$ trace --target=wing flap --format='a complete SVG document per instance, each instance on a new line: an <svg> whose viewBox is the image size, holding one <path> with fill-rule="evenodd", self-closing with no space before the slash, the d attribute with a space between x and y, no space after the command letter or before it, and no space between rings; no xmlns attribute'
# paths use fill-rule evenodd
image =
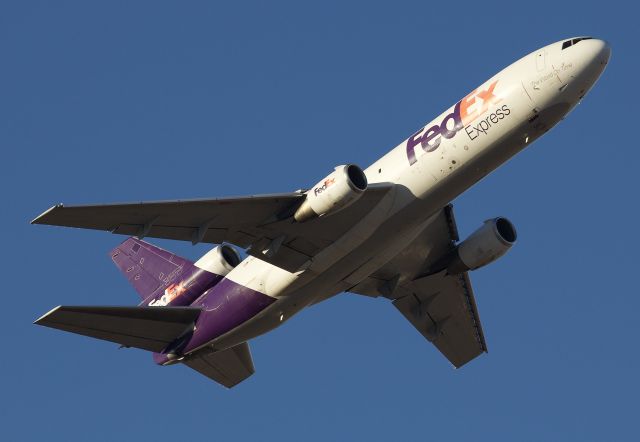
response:
<svg viewBox="0 0 640 442"><path fill-rule="evenodd" d="M60 306L55 308L35 321L36 324L113 342L129 347L134 347L155 352L160 352L176 339L181 336L193 326L200 312L199 308L181 307L128 307Z"/></svg>
<svg viewBox="0 0 640 442"><path fill-rule="evenodd" d="M455 248L456 243L459 239L452 206L448 205L432 217L424 229L409 246L370 276L348 291L372 297L384 296L393 300L393 304L408 321L428 340L456 367L462 366L487 350L478 312L468 274L449 275L443 270L443 262Z"/></svg>
<svg viewBox="0 0 640 442"><path fill-rule="evenodd" d="M462 366L487 350L481 325L470 283L466 274L456 275L447 275L444 271L437 274L422 278L406 287L410 293L396 300L392 303L426 339L433 343L440 352L457 368Z"/></svg>
<svg viewBox="0 0 640 442"><path fill-rule="evenodd" d="M225 387L230 388L236 385L252 375L255 371L248 343L244 343L222 351L201 353L194 355L183 361L184 364Z"/></svg>

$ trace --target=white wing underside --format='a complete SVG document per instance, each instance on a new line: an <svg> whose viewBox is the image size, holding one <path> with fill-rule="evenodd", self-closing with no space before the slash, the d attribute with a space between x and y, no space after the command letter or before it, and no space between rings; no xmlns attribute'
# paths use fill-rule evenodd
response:
<svg viewBox="0 0 640 442"><path fill-rule="evenodd" d="M298 223L293 220L292 214L304 199L304 194L297 192L280 194L209 199L75 206L56 205L32 221L32 223L101 230L131 236L160 238L217 244L227 242L248 249L248 253L289 271L295 271L312 257L342 236L354 224L370 212L392 186L384 184L371 184L360 199L346 209L332 215ZM271 255L263 253L275 241L278 245L278 252Z"/></svg>
<svg viewBox="0 0 640 442"><path fill-rule="evenodd" d="M459 240L451 206L447 206L432 218L426 227L410 246L359 284L348 291L374 297L383 296L393 300L393 304L414 327L428 340L457 368L473 359L487 350L474 296L468 274L449 275L438 267L438 263L455 249L455 243Z"/></svg>
<svg viewBox="0 0 640 442"><path fill-rule="evenodd" d="M391 187L388 183L371 185L357 202L336 214L311 220L304 223L296 223L291 216L304 199L304 195L298 192L282 194L199 200L78 206L55 206L35 219L33 223L103 230L125 235L162 238L196 242L217 243L228 242L248 249L248 253L289 271L294 271L318 253L336 241L374 208ZM448 275L437 266L454 248L458 237L451 206L447 206L432 217L413 243L394 258L349 291L369 296L384 296L393 300L393 304L419 332L437 347L454 366L459 367L487 350L468 274ZM274 243L278 243L278 251L273 255L262 253Z"/></svg>

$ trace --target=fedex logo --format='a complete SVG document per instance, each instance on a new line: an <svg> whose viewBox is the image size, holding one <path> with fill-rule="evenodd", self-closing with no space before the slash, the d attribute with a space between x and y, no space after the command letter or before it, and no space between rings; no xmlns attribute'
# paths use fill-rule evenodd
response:
<svg viewBox="0 0 640 442"><path fill-rule="evenodd" d="M476 89L461 100L455 105L452 113L446 115L440 123L426 128L426 126L421 129L409 138L406 143L406 148L407 156L411 166L417 161L415 150L418 145L426 152L432 152L438 148L443 138L448 139L453 138L459 130L486 112L489 106L493 103L497 102L498 98L494 93L495 88L498 81L496 80L481 90Z"/></svg>
<svg viewBox="0 0 640 442"><path fill-rule="evenodd" d="M177 284L174 283L169 285L164 291L164 294L159 299L155 299L148 304L150 306L166 306L170 304L174 299L180 296L186 292L187 288L182 281Z"/></svg>
<svg viewBox="0 0 640 442"><path fill-rule="evenodd" d="M324 191L329 187L335 183L335 178L330 178L326 180L325 180L322 186L321 186L314 188L314 195L316 196Z"/></svg>

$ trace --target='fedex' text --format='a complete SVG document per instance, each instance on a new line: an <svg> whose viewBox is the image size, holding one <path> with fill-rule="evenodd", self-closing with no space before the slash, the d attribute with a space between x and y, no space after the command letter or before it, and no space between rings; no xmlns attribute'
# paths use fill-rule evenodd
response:
<svg viewBox="0 0 640 442"><path fill-rule="evenodd" d="M406 151L408 160L411 166L417 161L415 149L418 145L426 152L432 152L438 148L443 138L451 140L464 126L467 134L472 140L478 137L481 133L486 134L491 122L495 123L511 113L505 104L474 127L469 124L485 113L490 105L499 101L494 92L498 80L491 82L484 90L474 90L455 105L452 112L444 117L440 124L424 127L409 138L406 143ZM499 119L494 122L495 118Z"/></svg>

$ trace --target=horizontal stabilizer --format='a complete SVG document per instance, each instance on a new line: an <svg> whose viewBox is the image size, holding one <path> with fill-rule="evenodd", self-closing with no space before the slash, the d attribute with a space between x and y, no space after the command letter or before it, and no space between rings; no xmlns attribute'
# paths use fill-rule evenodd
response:
<svg viewBox="0 0 640 442"><path fill-rule="evenodd" d="M255 372L248 343L245 342L234 347L222 351L201 353L192 356L184 360L183 363L196 371L228 388L231 388L249 377Z"/></svg>
<svg viewBox="0 0 640 442"><path fill-rule="evenodd" d="M162 352L167 346L192 328L201 310L197 308L185 307L114 307L92 306L58 306L34 322L36 324L113 342L129 347L134 347L154 352Z"/></svg>

